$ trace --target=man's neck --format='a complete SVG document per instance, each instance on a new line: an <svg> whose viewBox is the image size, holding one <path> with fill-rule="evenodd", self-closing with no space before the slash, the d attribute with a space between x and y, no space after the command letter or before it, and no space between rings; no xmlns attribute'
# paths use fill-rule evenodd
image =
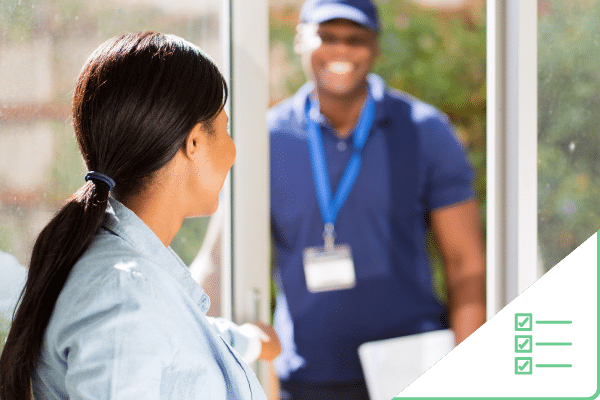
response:
<svg viewBox="0 0 600 400"><path fill-rule="evenodd" d="M365 81L365 85L353 93L342 96L336 95L322 90L316 89L317 95L319 100L320 110L323 115L329 119L333 126L337 137L344 139L348 137L357 123L364 103L368 94L368 86Z"/></svg>

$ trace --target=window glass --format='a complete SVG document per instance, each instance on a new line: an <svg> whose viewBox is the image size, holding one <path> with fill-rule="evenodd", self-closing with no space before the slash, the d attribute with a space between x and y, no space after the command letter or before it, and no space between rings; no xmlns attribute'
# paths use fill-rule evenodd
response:
<svg viewBox="0 0 600 400"><path fill-rule="evenodd" d="M198 45L220 65L223 59L220 26L222 1L205 0L13 0L0 2L0 251L11 254L19 264L26 265L36 236L58 209L84 182L85 169L77 148L70 118L70 104L76 78L87 56L100 44L112 36L130 31L151 30L178 35ZM200 248L209 220L196 218L185 221L181 230L171 245L188 266ZM16 279L11 258L0 258L0 282ZM0 313L0 348L3 343L7 328L6 313Z"/></svg>
<svg viewBox="0 0 600 400"><path fill-rule="evenodd" d="M545 270L550 269L600 228L600 209L598 201L600 190L600 142L598 134L600 123L600 73L597 56L600 44L600 33L594 28L600 21L600 4L595 0L538 0L538 229L541 257Z"/></svg>

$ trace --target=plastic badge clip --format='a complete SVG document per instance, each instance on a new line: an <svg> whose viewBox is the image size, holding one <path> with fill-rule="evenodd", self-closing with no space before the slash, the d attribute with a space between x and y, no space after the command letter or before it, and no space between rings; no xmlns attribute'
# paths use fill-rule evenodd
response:
<svg viewBox="0 0 600 400"><path fill-rule="evenodd" d="M325 251L333 251L335 238L334 225L333 223L326 223L324 227L323 237L324 239L324 247Z"/></svg>

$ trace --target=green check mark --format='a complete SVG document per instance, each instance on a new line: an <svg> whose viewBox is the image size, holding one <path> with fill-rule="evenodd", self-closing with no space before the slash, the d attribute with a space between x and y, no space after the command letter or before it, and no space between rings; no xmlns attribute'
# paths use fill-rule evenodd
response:
<svg viewBox="0 0 600 400"><path fill-rule="evenodd" d="M532 346L533 342L532 335L516 335L515 338L515 352L520 353L532 353Z"/></svg>
<svg viewBox="0 0 600 400"><path fill-rule="evenodd" d="M523 360L525 361L522 361L522 365L520 362L518 367L519 371L520 372L524 372L528 370L531 366L531 361L527 360Z"/></svg>
<svg viewBox="0 0 600 400"><path fill-rule="evenodd" d="M516 375L532 375L533 360L532 357L516 357L515 360L515 370L514 370Z"/></svg>
<svg viewBox="0 0 600 400"><path fill-rule="evenodd" d="M515 313L515 324L514 326L516 331L532 331L532 326L533 318L531 313Z"/></svg>

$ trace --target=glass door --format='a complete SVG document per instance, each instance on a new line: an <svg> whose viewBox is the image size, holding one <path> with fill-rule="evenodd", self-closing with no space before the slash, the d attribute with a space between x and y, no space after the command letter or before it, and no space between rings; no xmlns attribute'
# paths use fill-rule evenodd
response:
<svg viewBox="0 0 600 400"><path fill-rule="evenodd" d="M591 236L600 228L600 210L598 206L598 196L600 192L600 143L598 136L600 97L600 73L597 66L600 35L595 28L600 21L599 1L577 0L568 2L553 0L538 0L538 206L538 232L543 267L546 272Z"/></svg>

